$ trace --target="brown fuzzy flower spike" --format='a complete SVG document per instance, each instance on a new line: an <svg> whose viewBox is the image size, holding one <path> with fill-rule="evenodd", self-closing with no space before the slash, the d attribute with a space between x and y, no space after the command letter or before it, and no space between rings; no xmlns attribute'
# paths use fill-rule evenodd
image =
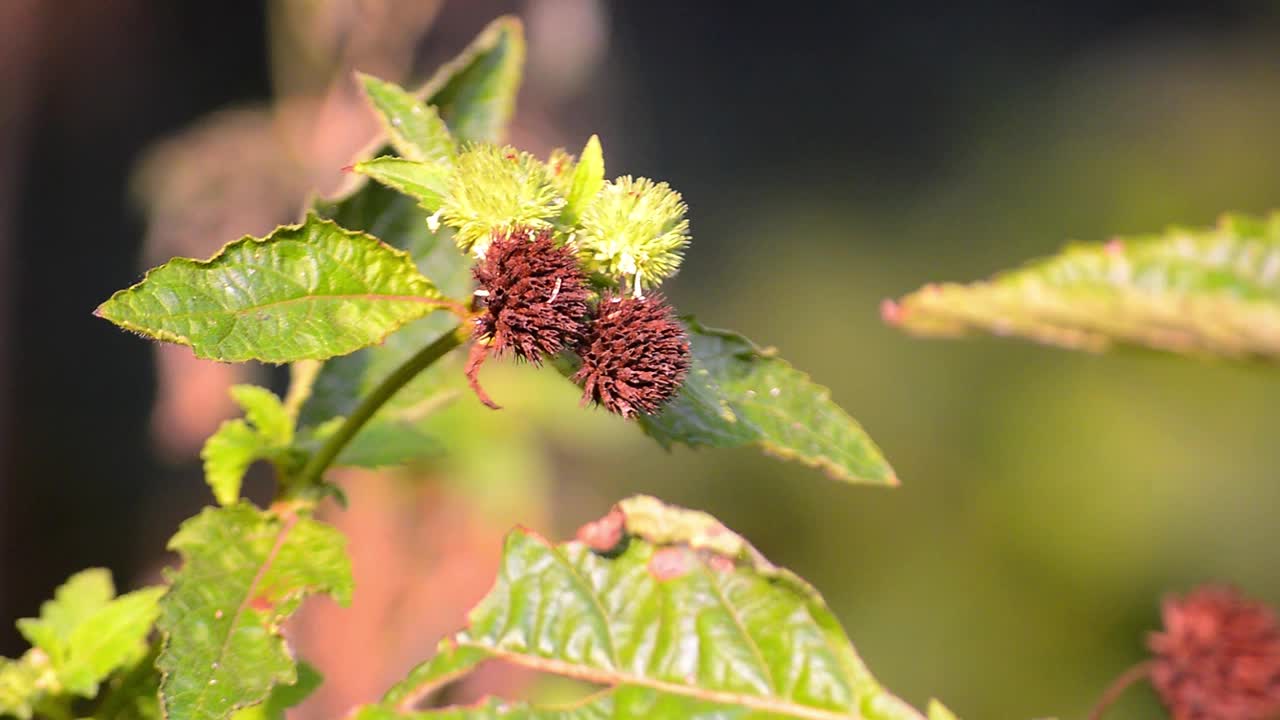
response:
<svg viewBox="0 0 1280 720"><path fill-rule="evenodd" d="M670 308L661 297L652 295L644 298L619 298L606 295L600 301L585 340L577 349L583 365L573 379L584 387L583 402L593 401L627 418L640 414L654 415L675 395L688 372L690 364L690 349L685 330L675 319Z"/></svg>
<svg viewBox="0 0 1280 720"><path fill-rule="evenodd" d="M1221 587L1203 587L1181 598L1171 597L1164 602L1162 609L1165 631L1151 634L1148 644L1155 657L1151 669L1151 681L1174 720L1274 720L1280 717L1280 631L1275 614L1266 605L1241 597L1235 590Z"/></svg>
<svg viewBox="0 0 1280 720"><path fill-rule="evenodd" d="M539 366L544 355L551 355L580 342L584 332L583 319L588 313L586 302L589 295L585 278L572 251L556 244L550 231L518 228L496 236L472 271L478 286L476 293L486 310L476 318L476 336L489 344L475 347L467 367L467 376L484 404L496 407L475 382L479 367L489 352L501 356L509 353Z"/></svg>

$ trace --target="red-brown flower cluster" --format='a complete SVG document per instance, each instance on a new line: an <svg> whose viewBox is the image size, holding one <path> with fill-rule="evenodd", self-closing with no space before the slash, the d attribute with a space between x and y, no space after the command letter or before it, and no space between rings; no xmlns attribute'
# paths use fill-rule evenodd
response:
<svg viewBox="0 0 1280 720"><path fill-rule="evenodd" d="M1151 681L1174 720L1274 720L1280 717L1280 631L1275 614L1264 604L1243 598L1233 589L1205 586L1181 598L1169 597L1162 607L1164 631L1151 634L1148 644L1155 657L1151 672Z"/></svg>
<svg viewBox="0 0 1280 720"><path fill-rule="evenodd" d="M489 354L510 354L537 365L543 358L569 348L577 352L583 363L573 379L584 387L584 402L594 401L625 417L656 413L676 394L690 366L690 350L685 332L661 297L621 298L605 294L592 312L586 303L591 291L571 249L556 244L550 230L517 229L496 236L472 271L484 311L476 317L476 337L482 341L474 345L465 371L474 391L484 404L497 408L478 383L478 369Z"/></svg>
<svg viewBox="0 0 1280 720"><path fill-rule="evenodd" d="M586 339L577 349L583 365L573 379L584 387L583 400L597 402L613 412L629 418L639 414L655 414L672 399L686 377L690 364L690 347L683 327L676 321L670 308L661 297L621 298L606 295L601 300L591 321Z"/></svg>
<svg viewBox="0 0 1280 720"><path fill-rule="evenodd" d="M483 257L472 269L486 311L476 319L476 333L498 355L511 353L536 365L541 363L542 355L552 355L581 341L589 294L584 276L572 251L556 244L549 229L540 231L516 230L494 239Z"/></svg>

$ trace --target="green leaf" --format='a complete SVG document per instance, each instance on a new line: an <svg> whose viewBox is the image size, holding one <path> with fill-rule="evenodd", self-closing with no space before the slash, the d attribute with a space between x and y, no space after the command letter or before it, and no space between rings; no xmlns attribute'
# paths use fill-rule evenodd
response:
<svg viewBox="0 0 1280 720"><path fill-rule="evenodd" d="M274 445L287 445L292 442L294 433L294 420L278 396L266 388L253 385L242 384L230 387L230 394L244 412L247 420L265 440Z"/></svg>
<svg viewBox="0 0 1280 720"><path fill-rule="evenodd" d="M589 139L575 167L560 220L562 224L570 226L576 225L580 222L583 212L604 186L605 170L601 144L597 135L593 134Z"/></svg>
<svg viewBox="0 0 1280 720"><path fill-rule="evenodd" d="M115 596L115 588L109 571L103 568L92 568L76 573L55 591L54 599L44 602L40 608L40 618L26 618L17 620L17 626L22 635L34 646L55 657L64 657L67 653L67 644L72 633L82 624L107 605Z"/></svg>
<svg viewBox="0 0 1280 720"><path fill-rule="evenodd" d="M292 446L294 435L294 420L280 399L267 389L251 385L238 385L231 388L231 395L246 413L245 419L234 419L223 422L215 433L207 439L201 453L206 480L220 505L229 505L238 501L243 478L251 464L259 460L281 461Z"/></svg>
<svg viewBox="0 0 1280 720"><path fill-rule="evenodd" d="M480 141L497 142L502 140L515 108L516 96L520 85L526 51L523 28L518 18L507 16L493 20L458 57L440 68L416 95L429 98L428 103L436 108L458 142Z"/></svg>
<svg viewBox="0 0 1280 720"><path fill-rule="evenodd" d="M1163 234L1075 245L1057 255L979 283L930 285L895 302L886 301L882 312L887 321L916 335L952 337L983 331L999 335L1014 335L1048 344L1097 352L1121 343L1195 355L1280 359L1280 212L1261 219L1226 215L1216 227L1205 229L1172 228Z"/></svg>
<svg viewBox="0 0 1280 720"><path fill-rule="evenodd" d="M149 272L141 283L115 294L97 310L97 314L127 329L158 339L191 346L197 356L226 361L258 360L277 363L309 358L320 359L346 354L378 342L400 326L438 308L436 288L419 273L408 256L364 233L345 230L334 223L310 215L302 225L281 227L265 238L246 237L230 244L207 262L178 258Z"/></svg>
<svg viewBox="0 0 1280 720"><path fill-rule="evenodd" d="M100 682L115 670L130 663L145 651L144 640L158 614L158 601L165 588L146 588L117 597L108 570L90 569L74 575L56 591L54 599L43 604L40 618L27 618L17 621L20 631L46 659L54 680L43 684L43 689L55 694L65 692L85 697L95 696Z"/></svg>
<svg viewBox="0 0 1280 720"><path fill-rule="evenodd" d="M127 670L112 677L104 689L102 699L94 713L94 720L160 720L162 716L159 704L159 692L160 674L155 665L159 650L158 645L152 645L146 654L132 664Z"/></svg>
<svg viewBox="0 0 1280 720"><path fill-rule="evenodd" d="M666 448L677 442L691 446L730 447L756 445L769 454L818 468L837 480L895 486L899 482L880 451L860 425L829 398L829 391L776 356L773 350L761 349L737 333L706 328L687 317L692 356L692 367L682 390L660 415L640 418L642 429Z"/></svg>
<svg viewBox="0 0 1280 720"><path fill-rule="evenodd" d="M99 683L113 671L141 655L145 646L144 641L159 613L158 603L166 588L155 587L138 590L118 597L82 623L72 632L68 640L68 655L65 662L53 661L63 687L71 693L86 697L96 696Z"/></svg>
<svg viewBox="0 0 1280 720"><path fill-rule="evenodd" d="M321 685L323 678L317 670L306 662L298 662L298 681L291 685L277 685L263 704L237 711L231 716L233 720L285 720L287 710L299 704Z"/></svg>
<svg viewBox="0 0 1280 720"><path fill-rule="evenodd" d="M417 97L394 84L362 73L357 75L367 97L379 116L390 142L400 156L413 161L439 161L446 165L452 160L454 152L454 142L445 124L434 107L425 105Z"/></svg>
<svg viewBox="0 0 1280 720"><path fill-rule="evenodd" d="M453 171L451 167L435 162L421 162L390 156L382 156L371 160L359 162L355 166L356 171L416 199L425 211L434 212L440 208Z"/></svg>
<svg viewBox="0 0 1280 720"><path fill-rule="evenodd" d="M724 717L893 720L922 720L924 716L884 690L864 666L839 624L816 591L791 573L771 564L739 537L739 554L723 555L696 541L710 528L702 521L690 523L689 511L670 508L648 497L625 501L601 522L619 527L630 537L602 555L577 541L555 546L525 529L508 535L496 585L469 615L467 629L442 642L437 656L418 667L376 706L362 709L354 716L366 720L397 718L720 718ZM414 711L440 688L465 675L490 658L534 670L596 684L604 688L576 703L551 707L498 703ZM644 525L693 530L686 536L676 529L660 538L647 537L643 528L632 527L628 506L640 506L648 516ZM717 534L733 534L715 522ZM665 511L681 517L663 520Z"/></svg>
<svg viewBox="0 0 1280 720"><path fill-rule="evenodd" d="M935 699L930 701L927 710L927 720L958 720L957 716L953 713L940 702Z"/></svg>
<svg viewBox="0 0 1280 720"><path fill-rule="evenodd" d="M166 717L199 720L224 718L232 711L265 701L274 686L295 684L298 678L295 662L280 634L280 626L306 595L319 592L330 594L341 604L348 604L352 589L351 566L345 552L345 539L338 531L299 514L280 516L243 503L217 509L209 508L183 524L168 546L183 555L183 568L171 576L172 588L162 602L162 613L158 625L166 640L156 666L162 671L161 695Z"/></svg>
<svg viewBox="0 0 1280 720"><path fill-rule="evenodd" d="M414 423L384 416L380 419L370 423L346 446L335 461L334 466L360 467L374 469L401 466L426 459L441 457L442 449L438 440L425 432ZM316 447L338 429L345 417L335 417L313 429L307 441L307 447Z"/></svg>
<svg viewBox="0 0 1280 720"><path fill-rule="evenodd" d="M231 419L223 422L214 434L207 438L201 452L206 482L220 505L230 505L238 502L243 478L250 466L256 461L267 458L271 453L271 449L258 432L242 419Z"/></svg>

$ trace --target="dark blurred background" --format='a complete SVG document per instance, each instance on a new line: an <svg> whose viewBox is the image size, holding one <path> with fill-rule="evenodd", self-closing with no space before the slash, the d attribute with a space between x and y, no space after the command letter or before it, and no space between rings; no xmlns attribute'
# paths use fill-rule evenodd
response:
<svg viewBox="0 0 1280 720"><path fill-rule="evenodd" d="M97 303L173 254L207 257L222 242L290 220L308 187L326 185L373 127L346 79L351 66L418 83L500 12L525 16L531 56L512 139L540 153L601 133L609 174L638 173L670 181L689 200L695 241L682 273L665 288L681 309L770 345L828 387L882 446L904 483L896 490L848 487L746 450L666 453L620 421L574 410L573 390L509 371L489 391L533 382L530 399L552 394L553 414L518 401L491 443L521 448L506 467L470 467L478 482L453 499L490 529L521 519L562 537L624 495L641 491L710 511L821 588L883 683L918 705L935 694L966 718L1080 717L1111 678L1142 657L1144 634L1158 625L1158 598L1206 580L1226 581L1269 601L1280 601L1280 487L1274 427L1280 413L1280 370L1126 352L1097 358L1004 341L928 342L905 337L879 323L878 302L933 280L972 280L1078 240L1211 222L1226 209L1260 213L1280 205L1280 5L1263 2L715 3L566 1L175 3L138 0L5 0L0 15L0 655L23 650L11 621L30 614L75 569L107 565L123 587L154 581L175 525L208 501L197 460L200 439L235 411L224 398L227 382L251 379L281 387L281 371L199 364L184 350L162 352L90 315ZM441 572L483 593L497 546L487 528L472 561L424 575L417 591L436 595ZM397 572L372 536L394 549L375 513L351 529L358 573ZM1146 691L1126 697L1115 717L1159 717ZM364 507L409 508L394 488ZM347 482L356 504L375 481L355 474ZM387 670L391 677L425 655L417 647ZM409 523L430 534L433 516L408 513ZM475 597L454 598L445 626ZM347 670L317 662L332 681Z"/></svg>

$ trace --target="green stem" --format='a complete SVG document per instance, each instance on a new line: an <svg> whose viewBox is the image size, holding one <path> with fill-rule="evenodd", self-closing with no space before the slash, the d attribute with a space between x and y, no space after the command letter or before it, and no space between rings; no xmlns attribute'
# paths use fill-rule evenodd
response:
<svg viewBox="0 0 1280 720"><path fill-rule="evenodd" d="M323 474L364 425L404 386L421 372L464 342L468 335L460 324L428 346L424 347L398 367L364 398L333 435L329 437L310 459L292 483L295 488L306 488L318 485Z"/></svg>

